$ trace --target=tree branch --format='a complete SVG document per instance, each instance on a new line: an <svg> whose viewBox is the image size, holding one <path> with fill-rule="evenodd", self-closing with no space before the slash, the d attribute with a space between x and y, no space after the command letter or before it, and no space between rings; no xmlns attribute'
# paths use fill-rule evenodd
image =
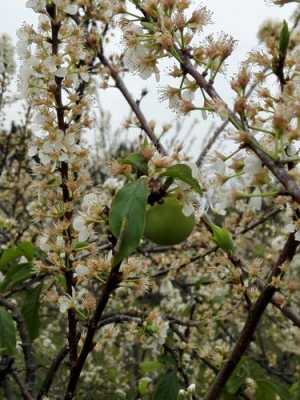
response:
<svg viewBox="0 0 300 400"><path fill-rule="evenodd" d="M43 398L49 391L53 382L55 375L57 372L61 364L67 355L69 351L69 348L70 347L66 346L61 349L53 360L45 378L43 382L40 390L37 396L37 400L42 400Z"/></svg>
<svg viewBox="0 0 300 400"><path fill-rule="evenodd" d="M258 299L250 311L246 322L238 340L230 356L218 374L205 399L206 400L217 400L220 396L225 386L242 357L247 350L263 314L268 305L271 301L276 290L276 288L270 284L264 288ZM270 281L271 278L280 276L282 272L281 269L282 264L293 259L299 242L295 241L294 234L290 234L288 239L275 265L274 266L270 275Z"/></svg>
<svg viewBox="0 0 300 400"><path fill-rule="evenodd" d="M25 400L34 400L33 396L32 396L24 385L19 376L14 369L13 371L12 369L11 374L19 387L23 398Z"/></svg>
<svg viewBox="0 0 300 400"><path fill-rule="evenodd" d="M109 300L111 295L118 286L121 281L122 276L119 270L120 270L121 262L111 269L111 271L107 281L102 290L101 295L97 302L96 309L93 316L89 322L86 335L82 349L76 363L71 370L70 378L68 384L67 390L65 395L64 400L71 400L74 396L79 379L84 365L87 358L89 354L92 350L95 344L94 341L94 336L98 329L98 325L107 304Z"/></svg>
<svg viewBox="0 0 300 400"><path fill-rule="evenodd" d="M131 94L128 90L124 82L120 76L117 70L113 67L105 56L102 49L98 54L99 59L104 66L107 67L111 75L115 82L116 86L120 91L123 95L129 105L136 116L140 124L141 128L146 134L155 147L162 156L168 154L160 142L156 137L153 131L149 125L146 119L137 102L133 98Z"/></svg>
<svg viewBox="0 0 300 400"><path fill-rule="evenodd" d="M227 105L217 92L212 84L205 79L197 70L190 61L188 54L181 52L182 59L181 64L183 71L191 75L202 90L206 92L212 100L217 100L224 106L228 114L228 118L236 127L240 127L240 131L245 131L246 137L244 145L252 150L262 162L274 175L296 202L300 204L300 189L294 180L289 175L285 168L280 165L276 162L263 150L260 147L254 138L250 134L248 130L246 132L240 120L236 115Z"/></svg>

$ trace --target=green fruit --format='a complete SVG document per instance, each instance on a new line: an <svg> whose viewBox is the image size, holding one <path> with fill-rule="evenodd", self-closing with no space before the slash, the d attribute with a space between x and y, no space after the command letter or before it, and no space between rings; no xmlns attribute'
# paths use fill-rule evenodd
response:
<svg viewBox="0 0 300 400"><path fill-rule="evenodd" d="M191 233L195 223L194 214L188 217L183 214L182 209L182 203L173 196L169 196L162 199L162 203L157 203L149 208L146 213L146 222L144 236L153 242L160 245L173 245L183 242Z"/></svg>

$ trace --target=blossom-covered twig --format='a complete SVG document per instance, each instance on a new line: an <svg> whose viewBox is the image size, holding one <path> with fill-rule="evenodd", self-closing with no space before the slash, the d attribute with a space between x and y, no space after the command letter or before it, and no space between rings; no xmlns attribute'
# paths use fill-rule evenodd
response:
<svg viewBox="0 0 300 400"><path fill-rule="evenodd" d="M293 198L296 202L300 204L300 189L294 180L281 165L275 162L258 144L249 134L250 133L245 131L244 141L244 145L250 148L268 168ZM201 89L205 91L209 95L211 99L215 100L221 103L228 114L229 119L236 127L242 131L244 131L243 125L242 125L240 120L235 113L231 111L227 104L223 100L215 89L214 86L203 77L192 64L188 55L186 54L182 54L182 59L181 64L184 71L193 77Z"/></svg>
<svg viewBox="0 0 300 400"><path fill-rule="evenodd" d="M207 395L204 400L217 400L220 396L226 384L251 342L256 329L268 305L271 301L277 289L269 283L264 289L250 311L243 329L229 357L218 374ZM280 276L282 272L281 268L283 264L292 260L299 244L295 239L294 234L290 234L288 239L277 261L272 270L271 278Z"/></svg>
<svg viewBox="0 0 300 400"><path fill-rule="evenodd" d="M70 377L68 384L67 389L64 400L71 400L74 396L80 375L86 360L89 354L94 346L94 337L97 331L99 322L107 304L112 294L117 287L120 282L121 278L120 268L120 264L118 264L112 268L109 276L106 283L102 289L95 311L92 317L89 322L83 346L80 353L76 363L71 370Z"/></svg>
<svg viewBox="0 0 300 400"><path fill-rule="evenodd" d="M107 67L111 75L115 82L116 86L120 91L126 100L132 110L136 116L139 122L142 129L158 151L160 154L166 155L167 153L163 146L155 135L152 129L149 125L146 118L141 110L139 105L133 98L120 75L116 69L111 64L104 54L102 48L98 54L99 59L104 66Z"/></svg>

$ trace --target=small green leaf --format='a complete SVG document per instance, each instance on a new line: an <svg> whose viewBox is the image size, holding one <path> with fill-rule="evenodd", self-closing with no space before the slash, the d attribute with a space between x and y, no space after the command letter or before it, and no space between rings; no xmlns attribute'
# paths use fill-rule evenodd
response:
<svg viewBox="0 0 300 400"><path fill-rule="evenodd" d="M140 364L140 368L143 374L145 374L155 372L163 368L163 364L160 361L156 360L145 360Z"/></svg>
<svg viewBox="0 0 300 400"><path fill-rule="evenodd" d="M285 58L287 53L288 48L290 39L290 34L288 25L286 21L284 21L282 27L280 34L279 41L279 54L281 58Z"/></svg>
<svg viewBox="0 0 300 400"><path fill-rule="evenodd" d="M159 378L155 391L154 395L153 400L176 400L180 389L180 384L175 371L169 371L164 375Z"/></svg>
<svg viewBox="0 0 300 400"><path fill-rule="evenodd" d="M213 232L213 239L218 246L222 249L228 253L232 254L234 251L234 243L232 237L230 233L227 229L223 228L220 227L214 224L210 224L211 228Z"/></svg>
<svg viewBox="0 0 300 400"><path fill-rule="evenodd" d="M32 261L36 253L36 247L30 242L21 242L17 247L26 258L29 262Z"/></svg>
<svg viewBox="0 0 300 400"><path fill-rule="evenodd" d="M299 398L300 388L300 382L295 382L297 383L292 384L290 388L289 387L290 400L297 400Z"/></svg>
<svg viewBox="0 0 300 400"><path fill-rule="evenodd" d="M88 245L89 247L89 242L85 241L81 242L77 241L74 241L72 244L72 249L76 250L74 251L79 251L87 247Z"/></svg>
<svg viewBox="0 0 300 400"><path fill-rule="evenodd" d="M11 247L4 250L1 255L0 260L0 269L1 271L5 271L9 269L9 264L10 264L14 261L23 256L25 256L28 261L30 262L38 252L38 249L30 242L22 242L15 246Z"/></svg>
<svg viewBox="0 0 300 400"><path fill-rule="evenodd" d="M8 289L11 288L17 284L22 282L29 278L32 274L32 265L28 263L22 263L13 266L9 268L2 283L0 285L0 291L3 291Z"/></svg>
<svg viewBox="0 0 300 400"><path fill-rule="evenodd" d="M39 334L40 320L39 315L40 301L40 297L42 285L36 287L27 291L25 295L24 303L21 311L26 324L27 328L31 341L37 338Z"/></svg>
<svg viewBox="0 0 300 400"><path fill-rule="evenodd" d="M117 263L129 256L138 246L143 235L145 226L145 216L147 200L149 194L149 190L145 181L141 179L134 182L129 183L119 190L113 201L109 218L110 227L112 232L115 237L119 237L122 226L122 234L121 241L118 245L118 250L113 262Z"/></svg>
<svg viewBox="0 0 300 400"><path fill-rule="evenodd" d="M139 392L142 396L146 395L149 391L149 386L151 382L151 379L147 377L144 377L140 379L138 383L138 388Z"/></svg>
<svg viewBox="0 0 300 400"><path fill-rule="evenodd" d="M2 253L0 259L0 269L1 271L5 271L10 263L18 258L22 256L22 250L17 247L12 247L5 249Z"/></svg>
<svg viewBox="0 0 300 400"><path fill-rule="evenodd" d="M4 354L14 355L16 348L16 329L15 324L12 317L10 313L6 311L3 307L0 307L0 352Z"/></svg>
<svg viewBox="0 0 300 400"><path fill-rule="evenodd" d="M147 162L141 154L137 153L132 153L125 158L121 160L121 163L124 164L128 164L132 166L135 170L144 174L147 175L148 171L148 166Z"/></svg>
<svg viewBox="0 0 300 400"><path fill-rule="evenodd" d="M173 179L177 179L182 181L189 185L192 189L200 194L202 194L202 190L200 186L198 180L193 177L191 168L188 165L184 164L176 164L176 165L169 167L162 175L162 176L166 176L171 178Z"/></svg>
<svg viewBox="0 0 300 400"><path fill-rule="evenodd" d="M265 399L272 400L276 400L277 395L272 386L269 382L265 381L266 382L259 382L259 384L257 384L257 388L255 394L255 399L258 400L267 400Z"/></svg>

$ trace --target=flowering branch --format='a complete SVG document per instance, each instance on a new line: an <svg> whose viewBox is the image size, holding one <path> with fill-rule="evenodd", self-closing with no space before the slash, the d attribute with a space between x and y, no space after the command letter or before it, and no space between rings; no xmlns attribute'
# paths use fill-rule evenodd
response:
<svg viewBox="0 0 300 400"><path fill-rule="evenodd" d="M128 90L124 82L120 76L116 68L113 67L106 57L103 52L103 47L98 53L99 59L104 66L107 67L111 75L115 82L116 86L121 92L139 121L141 128L145 133L159 153L166 155L166 151L160 142L156 137L152 129L149 125L143 113L140 108L138 103L134 100L131 94Z"/></svg>
<svg viewBox="0 0 300 400"><path fill-rule="evenodd" d="M246 322L238 340L233 349L230 356L218 374L214 382L204 400L215 400L219 398L225 386L242 357L247 350L264 312L271 301L276 291L275 287L270 284L264 288L264 289L250 311ZM291 234L288 239L278 259L271 272L270 279L280 276L282 272L281 268L283 264L292 260L299 244L295 239L294 234Z"/></svg>
<svg viewBox="0 0 300 400"><path fill-rule="evenodd" d="M78 382L81 372L84 366L86 360L89 354L92 350L94 346L94 337L97 331L99 322L105 309L108 302L112 294L117 287L121 280L120 264L118 264L111 269L110 274L102 290L93 316L90 320L88 326L87 331L83 345L77 361L71 370L70 377L68 384L67 389L64 400L70 400L73 398Z"/></svg>
<svg viewBox="0 0 300 400"><path fill-rule="evenodd" d="M263 151L253 138L249 134L249 132L245 132L244 142L245 146L250 148L269 169L284 187L291 196L300 204L300 189L293 179L289 175L286 170L274 161L267 153ZM184 71L192 76L200 87L214 100L219 101L228 112L230 122L236 127L241 130L244 130L241 122L237 116L232 112L216 91L212 84L205 79L193 66L187 54L182 54L182 60L181 64Z"/></svg>

